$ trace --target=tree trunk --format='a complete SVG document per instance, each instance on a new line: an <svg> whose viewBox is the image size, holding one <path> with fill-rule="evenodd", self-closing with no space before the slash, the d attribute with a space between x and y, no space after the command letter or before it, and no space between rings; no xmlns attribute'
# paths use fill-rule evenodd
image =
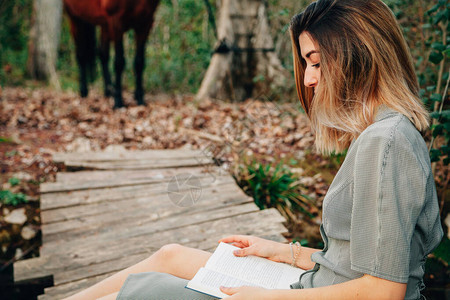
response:
<svg viewBox="0 0 450 300"><path fill-rule="evenodd" d="M242 101L251 97L260 97L264 95L269 95L272 90L279 88L284 88L289 74L282 66L275 52L273 40L270 34L267 12L267 4L265 0L222 0L220 4L218 25L217 29L218 41L209 66L197 95L197 99L214 98L223 100Z"/></svg>
<svg viewBox="0 0 450 300"><path fill-rule="evenodd" d="M61 0L34 0L34 6L33 10L34 17L33 24L30 31L29 49L29 53L27 65L27 71L32 78L43 80L49 80L51 85L57 88L60 88L59 80L56 71L57 50L60 36L63 4Z"/></svg>

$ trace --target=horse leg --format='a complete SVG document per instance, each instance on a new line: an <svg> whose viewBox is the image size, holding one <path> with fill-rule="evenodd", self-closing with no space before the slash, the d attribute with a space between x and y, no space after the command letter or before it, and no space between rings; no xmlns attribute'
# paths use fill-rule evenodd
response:
<svg viewBox="0 0 450 300"><path fill-rule="evenodd" d="M122 96L122 74L124 69L125 63L124 51L123 42L123 34L117 34L116 38L115 39L115 71L116 75L115 90L115 108L119 108L124 106Z"/></svg>
<svg viewBox="0 0 450 300"><path fill-rule="evenodd" d="M108 62L109 64L110 50L110 38L108 34L108 29L103 26L102 27L101 34L100 57L104 82L104 93L105 97L109 97L113 95L114 89L112 85L110 72L109 69Z"/></svg>
<svg viewBox="0 0 450 300"><path fill-rule="evenodd" d="M142 80L143 78L143 71L145 67L145 49L146 41L148 36L149 30L145 30L142 32L138 32L136 29L135 33L136 37L136 54L134 64L135 75L136 79L136 83L135 98L138 105L144 105L143 97L144 95Z"/></svg>
<svg viewBox="0 0 450 300"><path fill-rule="evenodd" d="M86 55L85 47L85 43L83 40L83 31L84 33L83 27L84 25L82 21L75 17L71 16L70 15L71 32L75 43L76 53L76 59L79 69L79 82L80 94L82 98L86 97L88 93L87 82L87 73L88 63Z"/></svg>
<svg viewBox="0 0 450 300"><path fill-rule="evenodd" d="M80 51L78 46L76 52L76 57L79 68L79 72L80 77L79 78L80 96L83 98L87 97L88 93L87 82L87 65L85 61L83 59L82 51Z"/></svg>

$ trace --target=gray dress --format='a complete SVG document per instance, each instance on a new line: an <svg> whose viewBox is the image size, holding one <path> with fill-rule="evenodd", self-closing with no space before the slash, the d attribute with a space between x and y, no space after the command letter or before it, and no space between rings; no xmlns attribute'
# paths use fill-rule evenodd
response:
<svg viewBox="0 0 450 300"><path fill-rule="evenodd" d="M293 289L319 287L341 283L368 274L396 282L407 283L406 299L419 299L423 286L424 264L427 256L439 243L443 235L439 214L438 202L426 144L412 123L404 116L386 107L382 107L377 114L375 123L370 126L351 144L344 162L329 188L323 204L323 223L320 230L325 246L323 251L314 253L311 258L316 264L313 269L303 274L296 283L290 284ZM117 299L213 299L215 298L183 288L188 281L168 274L151 272L131 275L124 284Z"/></svg>

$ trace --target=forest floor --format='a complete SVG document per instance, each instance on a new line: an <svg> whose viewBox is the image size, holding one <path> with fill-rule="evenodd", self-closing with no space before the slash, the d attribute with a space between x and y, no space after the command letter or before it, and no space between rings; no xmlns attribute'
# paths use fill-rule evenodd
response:
<svg viewBox="0 0 450 300"><path fill-rule="evenodd" d="M130 150L187 148L200 150L211 157L222 167L233 175L239 183L242 168L252 161L273 165L281 163L288 167L300 183L301 192L314 202L307 213L296 212L296 221L285 223L290 232L288 239L294 238L314 246L320 245L318 226L321 221L320 210L323 198L344 156L325 157L316 153L313 148L313 138L306 116L302 113L298 103L276 103L269 101L249 100L239 103L229 103L218 101L196 101L192 95L146 95L146 106L136 106L131 93L124 92L124 101L127 107L116 110L112 109L113 100L104 98L99 92L93 90L85 100L71 92L57 92L47 89L5 88L0 94L0 196L4 198L0 203L0 271L17 260L38 256L40 243L39 183L54 181L59 167L52 162L52 153L59 152L116 151L122 149ZM446 176L437 174L437 187L445 190ZM4 204L6 197L13 203ZM438 167L438 172L446 172Z"/></svg>

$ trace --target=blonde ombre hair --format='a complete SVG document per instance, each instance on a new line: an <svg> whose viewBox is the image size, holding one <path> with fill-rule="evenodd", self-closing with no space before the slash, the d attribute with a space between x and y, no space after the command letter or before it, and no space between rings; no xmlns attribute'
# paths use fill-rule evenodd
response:
<svg viewBox="0 0 450 300"><path fill-rule="evenodd" d="M310 4L305 11L293 17L290 26L293 51L295 80L299 99L311 122L312 128L316 135L316 148L322 152L341 152L373 122L378 109L383 104L405 115L420 132L429 126L428 114L419 97L419 88L412 61L407 45L395 18L390 9L381 0L319 0ZM303 81L306 65L301 53L299 37L302 32L308 32L319 47L321 76L314 95L313 88L304 86Z"/></svg>

